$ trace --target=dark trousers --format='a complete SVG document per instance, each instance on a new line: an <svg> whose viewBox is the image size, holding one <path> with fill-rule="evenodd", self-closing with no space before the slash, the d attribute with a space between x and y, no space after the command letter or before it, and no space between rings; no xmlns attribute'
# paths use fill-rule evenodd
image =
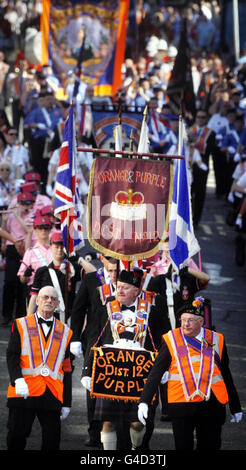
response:
<svg viewBox="0 0 246 470"><path fill-rule="evenodd" d="M96 399L90 397L90 393L91 392L87 391L87 414L89 427L88 428L88 433L89 435L91 440L100 443L101 439L100 433L101 431L101 422L93 419L95 408Z"/></svg>
<svg viewBox="0 0 246 470"><path fill-rule="evenodd" d="M230 159L228 162L227 166L226 175L226 180L225 193L227 197L230 191L233 180L233 178L232 176L235 169L237 165L238 164L234 162L233 159Z"/></svg>
<svg viewBox="0 0 246 470"><path fill-rule="evenodd" d="M176 450L194 450L194 440L195 434L197 443L196 450L220 450L221 444L221 436L222 426L225 421L225 407L217 402L217 401L213 395L208 402L202 402L196 405L192 404L186 406L195 406L195 413L178 417L171 417L172 424Z"/></svg>
<svg viewBox="0 0 246 470"><path fill-rule="evenodd" d="M13 126L19 131L21 117L23 116L22 105L21 107L20 99L17 99L12 102L12 116Z"/></svg>
<svg viewBox="0 0 246 470"><path fill-rule="evenodd" d="M220 148L215 148L217 149L214 149L212 154L214 171L216 186L216 196L221 196L225 195L226 191L226 185L227 163L227 156L226 152L221 151Z"/></svg>
<svg viewBox="0 0 246 470"><path fill-rule="evenodd" d="M59 450L60 444L61 428L60 411L58 410L24 408L18 407L9 409L8 429L7 438L7 450L25 450L27 439L31 433L33 423L36 417L37 417L42 429L42 437L41 450Z"/></svg>
<svg viewBox="0 0 246 470"><path fill-rule="evenodd" d="M15 317L18 318L26 315L26 307L25 300L24 287L17 275L20 265L21 256L17 251L14 245L8 245L6 249L6 257L5 276L3 288L2 315L6 321L11 321L15 309Z"/></svg>
<svg viewBox="0 0 246 470"><path fill-rule="evenodd" d="M38 172L41 176L41 180L45 188L46 182L47 184L48 171L48 167L49 159L47 158L43 158L45 146L45 137L41 137L34 139L32 136L29 141L30 150L31 156L31 163L33 167L34 171Z"/></svg>
<svg viewBox="0 0 246 470"><path fill-rule="evenodd" d="M196 226L200 221L205 201L206 193L206 185L207 183L208 171L201 170L197 164L194 164L192 172L193 174L193 180L191 190L192 202L193 222Z"/></svg>

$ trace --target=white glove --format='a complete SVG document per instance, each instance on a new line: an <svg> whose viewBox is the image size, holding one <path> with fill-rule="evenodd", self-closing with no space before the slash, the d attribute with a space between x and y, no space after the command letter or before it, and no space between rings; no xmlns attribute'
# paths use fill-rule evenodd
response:
<svg viewBox="0 0 246 470"><path fill-rule="evenodd" d="M55 135L54 131L50 130L48 132L49 139L50 137L51 141L53 139Z"/></svg>
<svg viewBox="0 0 246 470"><path fill-rule="evenodd" d="M146 420L148 416L148 405L145 403L140 403L138 406L138 418L140 422L144 425L146 425Z"/></svg>
<svg viewBox="0 0 246 470"><path fill-rule="evenodd" d="M229 202L233 203L234 201L234 196L232 192L231 191L228 195L228 198L227 198Z"/></svg>
<svg viewBox="0 0 246 470"><path fill-rule="evenodd" d="M161 379L161 384L164 384L168 381L169 373L167 370L163 375Z"/></svg>
<svg viewBox="0 0 246 470"><path fill-rule="evenodd" d="M53 196L53 189L51 185L49 184L47 185L46 186L46 194L51 197Z"/></svg>
<svg viewBox="0 0 246 470"><path fill-rule="evenodd" d="M222 134L216 134L216 140L220 140L224 137L223 136Z"/></svg>
<svg viewBox="0 0 246 470"><path fill-rule="evenodd" d="M92 381L91 377L87 376L84 376L83 378L82 376L81 383L86 389L90 391L91 387L91 381Z"/></svg>
<svg viewBox="0 0 246 470"><path fill-rule="evenodd" d="M15 380L15 387L16 395L21 395L25 400L29 395L29 391L28 386L24 378L20 378Z"/></svg>
<svg viewBox="0 0 246 470"><path fill-rule="evenodd" d="M204 163L201 163L200 168L201 169L204 171L207 171L208 170L208 166Z"/></svg>
<svg viewBox="0 0 246 470"><path fill-rule="evenodd" d="M75 342L71 342L70 347L70 351L74 356L79 357L82 355L82 346L80 341L73 341Z"/></svg>
<svg viewBox="0 0 246 470"><path fill-rule="evenodd" d="M243 194L236 191L234 193L236 197L241 198L243 197Z"/></svg>
<svg viewBox="0 0 246 470"><path fill-rule="evenodd" d="M235 224L237 227L241 229L242 227L242 218L241 217L237 217Z"/></svg>
<svg viewBox="0 0 246 470"><path fill-rule="evenodd" d="M60 419L61 421L66 419L68 416L70 412L70 407L63 407L61 408L61 412Z"/></svg>
<svg viewBox="0 0 246 470"><path fill-rule="evenodd" d="M241 159L241 157L239 153L236 153L233 158L234 163L235 162L239 162Z"/></svg>
<svg viewBox="0 0 246 470"><path fill-rule="evenodd" d="M241 412L237 412L239 413L236 413L233 415L232 416L231 422L234 423L238 423L242 420L243 416L243 413Z"/></svg>
<svg viewBox="0 0 246 470"><path fill-rule="evenodd" d="M236 151L236 150L233 146L229 146L227 150L228 150L229 153L235 153Z"/></svg>
<svg viewBox="0 0 246 470"><path fill-rule="evenodd" d="M47 126L46 128L45 124L41 123L37 123L37 128L42 130L46 130Z"/></svg>

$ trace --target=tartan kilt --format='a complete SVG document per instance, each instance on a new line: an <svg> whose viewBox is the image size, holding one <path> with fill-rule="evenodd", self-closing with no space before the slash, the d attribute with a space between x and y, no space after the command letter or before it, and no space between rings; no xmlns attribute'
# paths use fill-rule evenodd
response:
<svg viewBox="0 0 246 470"><path fill-rule="evenodd" d="M115 400L100 398L96 398L95 410L94 415L94 420L103 421L111 421L109 422L120 421L134 422L138 421L138 402L133 402L129 401L125 402L124 400Z"/></svg>

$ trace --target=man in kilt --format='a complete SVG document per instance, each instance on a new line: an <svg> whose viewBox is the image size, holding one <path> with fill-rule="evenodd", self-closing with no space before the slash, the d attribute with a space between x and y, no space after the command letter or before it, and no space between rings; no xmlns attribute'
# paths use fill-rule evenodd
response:
<svg viewBox="0 0 246 470"><path fill-rule="evenodd" d="M115 296L108 297L105 306L101 302L96 306L94 314L94 342L98 347L111 345L121 350L126 349L135 349L151 351L157 351L160 344L162 335L170 329L170 323L166 301L159 295L141 290L143 272L141 270L135 271L122 270L118 277ZM96 398L96 402L94 419L102 421L101 441L105 450L116 450L117 444L116 424L122 421L128 422L130 426L130 436L132 449L139 447L147 429L139 422L137 414L137 403L129 401L101 398ZM84 368L81 381L83 386L91 390L92 355L85 357ZM151 420L153 425L155 409L158 403L155 403Z"/></svg>

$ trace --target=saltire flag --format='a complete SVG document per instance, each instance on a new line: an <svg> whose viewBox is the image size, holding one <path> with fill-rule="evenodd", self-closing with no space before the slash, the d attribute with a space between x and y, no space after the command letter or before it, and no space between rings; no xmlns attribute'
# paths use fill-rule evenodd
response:
<svg viewBox="0 0 246 470"><path fill-rule="evenodd" d="M186 19L183 19L178 48L178 51L166 92L169 98L171 107L175 114L179 114L180 106L182 101L184 113L184 118L189 125L193 123L196 115L196 105L191 66L189 50L190 50L187 36Z"/></svg>
<svg viewBox="0 0 246 470"><path fill-rule="evenodd" d="M68 256L74 255L76 251L84 246L83 230L82 227L81 218L83 211L83 206L80 197L76 180L76 174L77 148L75 136L75 127L73 106L70 106L69 114L65 124L64 137L60 152L60 159L57 174L55 189L55 197L54 204L55 208L54 213L56 217L60 218L61 228L63 239L64 248Z"/></svg>
<svg viewBox="0 0 246 470"><path fill-rule="evenodd" d="M178 275L179 271L188 264L190 258L200 251L199 245L195 237L193 229L190 189L188 181L187 168L185 158L177 160L174 176L173 189L173 194L170 213L169 224L169 248L171 261L174 268L174 272ZM179 125L179 155L184 155L184 132L185 134L184 124L180 118Z"/></svg>

